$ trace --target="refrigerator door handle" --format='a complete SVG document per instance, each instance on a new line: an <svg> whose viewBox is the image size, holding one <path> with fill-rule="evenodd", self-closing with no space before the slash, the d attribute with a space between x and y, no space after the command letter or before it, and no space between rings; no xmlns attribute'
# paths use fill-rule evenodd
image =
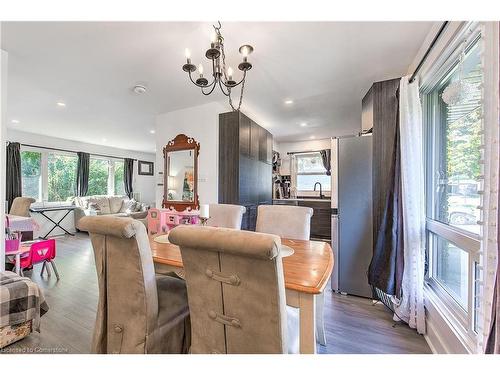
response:
<svg viewBox="0 0 500 375"><path fill-rule="evenodd" d="M339 214L334 214L331 218L332 231L331 236L331 243L333 252L334 260L334 265L331 277L331 287L333 291L339 291Z"/></svg>

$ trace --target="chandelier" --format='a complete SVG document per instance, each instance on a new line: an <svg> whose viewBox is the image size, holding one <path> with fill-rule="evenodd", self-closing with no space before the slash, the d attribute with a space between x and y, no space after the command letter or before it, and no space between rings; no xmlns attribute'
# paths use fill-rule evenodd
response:
<svg viewBox="0 0 500 375"><path fill-rule="evenodd" d="M202 64L199 64L198 69L192 64L190 51L186 48L186 56L187 62L183 65L182 69L187 72L192 83L201 88L201 92L207 96L211 94L218 85L223 94L229 98L229 103L233 111L238 111L242 103L246 77L247 72L252 68L252 64L248 61L248 57L253 51L252 45L243 45L238 49L243 57L242 62L238 65L238 69L243 72L243 78L238 82L233 79L234 73L231 67L226 67L224 44L224 39L220 31L222 26L219 21L217 26L213 25L214 29L214 34L212 35L210 48L206 51L205 56L211 61L213 78L210 83L203 75L204 70ZM239 102L236 108L233 104L231 95L232 89L241 85ZM193 79L193 73L198 70L198 78Z"/></svg>

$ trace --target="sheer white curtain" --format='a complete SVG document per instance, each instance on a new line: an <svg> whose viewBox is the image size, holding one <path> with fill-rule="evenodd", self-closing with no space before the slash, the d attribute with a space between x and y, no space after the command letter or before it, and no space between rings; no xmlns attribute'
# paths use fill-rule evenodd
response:
<svg viewBox="0 0 500 375"><path fill-rule="evenodd" d="M484 73L482 94L484 106L483 122L484 132L482 136L483 152L483 179L482 228L481 255L482 279L478 298L479 302L478 314L480 319L477 351L480 353L484 352L492 323L492 312L499 307L493 305L494 300L493 296L498 269L498 210L499 198L498 194L499 184L499 97L500 97L498 84L499 80L499 27L498 22L487 22L482 25L481 33L483 42L481 58ZM500 350L500 346L498 334L498 326L494 334L492 350ZM495 325L499 325L499 317L497 316Z"/></svg>
<svg viewBox="0 0 500 375"><path fill-rule="evenodd" d="M399 100L401 163L403 230L404 234L404 270L402 284L402 299L396 302L396 312L398 316L408 322L409 326L416 329L419 333L424 334L426 329L423 291L424 287L425 241L424 175L423 136L422 113L418 82L409 83L409 76L401 78L400 87L400 96Z"/></svg>

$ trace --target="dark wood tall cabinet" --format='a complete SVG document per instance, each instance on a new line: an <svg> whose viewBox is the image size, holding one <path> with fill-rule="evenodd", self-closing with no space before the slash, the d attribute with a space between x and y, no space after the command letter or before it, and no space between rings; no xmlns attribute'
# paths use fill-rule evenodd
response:
<svg viewBox="0 0 500 375"><path fill-rule="evenodd" d="M247 210L243 218L242 229L247 230L254 230L257 216L257 207L261 204L272 204L272 150L273 138L271 133L241 112L228 112L219 115L219 203L238 204L245 206Z"/></svg>

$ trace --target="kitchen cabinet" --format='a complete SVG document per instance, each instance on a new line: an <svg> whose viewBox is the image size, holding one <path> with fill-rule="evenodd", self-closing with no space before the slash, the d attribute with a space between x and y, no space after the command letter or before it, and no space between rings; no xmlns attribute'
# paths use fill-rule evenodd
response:
<svg viewBox="0 0 500 375"><path fill-rule="evenodd" d="M280 199L278 200L273 200L273 205L287 205L303 207L309 207L313 209L313 215L311 218L310 239L331 240L331 201L328 199L321 200L317 199Z"/></svg>
<svg viewBox="0 0 500 375"><path fill-rule="evenodd" d="M255 226L257 214L257 208L259 204L272 204L272 134L245 115L239 111L219 114L219 203L236 204L245 206L247 210L242 221L242 229L249 230L255 230Z"/></svg>

